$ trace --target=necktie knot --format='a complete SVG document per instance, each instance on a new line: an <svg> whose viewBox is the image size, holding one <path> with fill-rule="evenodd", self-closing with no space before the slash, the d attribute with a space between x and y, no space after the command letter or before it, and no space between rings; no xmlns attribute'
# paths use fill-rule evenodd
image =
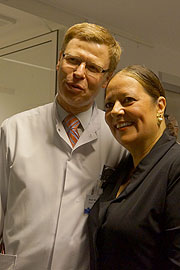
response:
<svg viewBox="0 0 180 270"><path fill-rule="evenodd" d="M77 129L78 129L78 127L80 123L80 121L73 115L68 115L64 120L64 122L67 128L67 134L72 145L72 147L74 147L78 140L80 136Z"/></svg>

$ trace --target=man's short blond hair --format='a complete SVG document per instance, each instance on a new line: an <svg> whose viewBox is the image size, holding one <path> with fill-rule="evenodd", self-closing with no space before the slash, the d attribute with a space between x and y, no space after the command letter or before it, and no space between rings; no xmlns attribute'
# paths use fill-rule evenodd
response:
<svg viewBox="0 0 180 270"><path fill-rule="evenodd" d="M85 22L85 23L76 24L69 28L65 34L61 49L62 52L64 52L69 41L73 39L73 38L77 38L77 39L89 42L94 42L100 44L104 44L108 46L109 54L110 59L109 72L113 72L115 70L120 59L121 52L121 48L119 44L107 29L101 26L94 24Z"/></svg>

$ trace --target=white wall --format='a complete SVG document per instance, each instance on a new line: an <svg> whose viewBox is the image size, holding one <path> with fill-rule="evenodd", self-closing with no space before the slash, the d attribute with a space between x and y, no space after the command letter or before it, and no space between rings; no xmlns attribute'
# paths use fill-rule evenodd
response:
<svg viewBox="0 0 180 270"><path fill-rule="evenodd" d="M153 47L148 46L130 41L123 38L118 38L123 48L123 52L119 66L121 68L127 65L134 64L144 64L153 71L159 76L161 72L170 76L165 76L168 78L166 82L176 85L179 93L175 93L170 91L166 91L167 105L167 113L174 115L178 122L180 127L180 70L179 66L180 60L180 54L176 52L169 50L170 49L155 46ZM179 131L178 139L180 142L180 129ZM170 90L169 88L164 90Z"/></svg>
<svg viewBox="0 0 180 270"><path fill-rule="evenodd" d="M179 66L180 60L180 53L171 50L167 48L157 46L156 44L150 44L126 37L120 34L117 29L112 29L109 27L109 30L114 34L116 38L120 43L123 49L123 51L118 69L127 65L132 64L143 64L153 70L157 75L161 72L169 74L173 76L180 78L180 70ZM48 7L48 8L42 5L37 8L33 7L37 1L32 0L28 2L26 1L15 1L9 0L8 2L11 6L15 5L22 10L27 11L34 15L38 15L40 17L36 17L36 27L33 25L31 29L28 28L28 32L31 37L41 33L46 33L53 30L59 29L59 49L65 30L72 24L84 21L84 18L70 14L62 12L53 8ZM23 30L19 24L19 27L22 31L15 33L12 31L8 32L7 34L1 35L0 44L0 48L3 41L3 36L6 40L6 43L13 42L13 38L15 38L17 42L18 34L21 41L23 37ZM173 103L180 103L179 93L178 95L177 93L175 99L172 98L172 94L169 101L170 105L169 107L173 108ZM98 98L99 107L103 107L103 102L104 94L102 90ZM180 110L175 110L175 116L180 124ZM27 38L27 30L24 34L25 38ZM6 0L0 2L6 3ZM100 24L100 22L93 21ZM106 24L105 27L108 27Z"/></svg>
<svg viewBox="0 0 180 270"><path fill-rule="evenodd" d="M40 105L48 103L54 100L56 85L56 65L57 53L56 55L57 47L57 31L56 31L16 44L0 50L0 124L5 119L14 114Z"/></svg>

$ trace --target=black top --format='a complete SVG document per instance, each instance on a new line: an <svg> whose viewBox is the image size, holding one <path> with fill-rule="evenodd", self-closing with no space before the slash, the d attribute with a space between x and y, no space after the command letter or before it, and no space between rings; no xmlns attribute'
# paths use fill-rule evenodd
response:
<svg viewBox="0 0 180 270"><path fill-rule="evenodd" d="M148 155L140 162L130 179L130 183L119 196L115 198L120 185L132 166L132 156L128 157L125 163L121 164L112 176L110 177L103 194L93 207L89 216L88 221L90 241L91 263L91 270L167 270L171 270L180 269L180 145L176 143L175 138L171 136L165 131Z"/></svg>

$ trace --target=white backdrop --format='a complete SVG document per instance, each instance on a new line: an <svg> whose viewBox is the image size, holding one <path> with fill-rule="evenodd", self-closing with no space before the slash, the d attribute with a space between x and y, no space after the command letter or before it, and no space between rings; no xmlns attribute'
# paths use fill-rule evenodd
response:
<svg viewBox="0 0 180 270"><path fill-rule="evenodd" d="M57 51L57 31L31 39L8 47L0 50L0 123L6 118L16 113L50 102L54 99L56 87L56 73Z"/></svg>

